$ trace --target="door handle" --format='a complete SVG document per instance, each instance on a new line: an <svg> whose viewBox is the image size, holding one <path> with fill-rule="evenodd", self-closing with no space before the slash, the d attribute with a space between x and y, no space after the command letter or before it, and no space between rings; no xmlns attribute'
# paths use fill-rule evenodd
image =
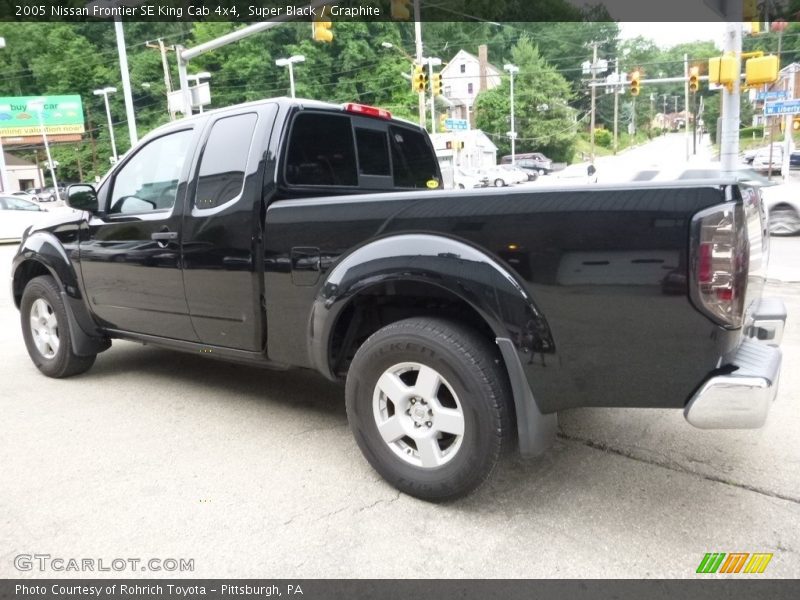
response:
<svg viewBox="0 0 800 600"><path fill-rule="evenodd" d="M151 239L157 241L163 241L178 240L178 233L171 231L163 231L161 232L155 232L151 234Z"/></svg>

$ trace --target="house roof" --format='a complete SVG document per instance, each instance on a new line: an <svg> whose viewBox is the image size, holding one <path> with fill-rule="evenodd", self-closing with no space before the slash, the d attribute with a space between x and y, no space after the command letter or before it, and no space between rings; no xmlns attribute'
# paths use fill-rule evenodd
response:
<svg viewBox="0 0 800 600"><path fill-rule="evenodd" d="M25 160L7 152L4 152L4 158L6 166L19 167L30 167L34 168L37 166L33 163Z"/></svg>
<svg viewBox="0 0 800 600"><path fill-rule="evenodd" d="M787 65L781 69L780 68L780 73L784 73L795 72L800 71L800 63L796 62L790 63L792 64Z"/></svg>
<svg viewBox="0 0 800 600"><path fill-rule="evenodd" d="M479 63L479 58L476 56L462 49L441 69L442 76L445 77L450 68L459 63L459 60L467 60L467 61ZM487 63L487 74L491 76L498 76L502 75L502 71L490 63Z"/></svg>

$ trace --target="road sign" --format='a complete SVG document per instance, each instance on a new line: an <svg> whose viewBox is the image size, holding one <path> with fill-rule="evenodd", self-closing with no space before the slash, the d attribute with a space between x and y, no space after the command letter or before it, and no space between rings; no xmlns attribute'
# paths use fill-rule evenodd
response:
<svg viewBox="0 0 800 600"><path fill-rule="evenodd" d="M758 92L756 95L756 100L783 100L788 99L788 91L768 91L766 92Z"/></svg>
<svg viewBox="0 0 800 600"><path fill-rule="evenodd" d="M39 119L39 106L41 106L42 118L47 135L79 134L85 131L81 98L77 95L57 96L0 97L0 136L5 137L36 136L41 135Z"/></svg>
<svg viewBox="0 0 800 600"><path fill-rule="evenodd" d="M468 130L468 124L467 120L463 119L445 119L445 128L449 130Z"/></svg>
<svg viewBox="0 0 800 600"><path fill-rule="evenodd" d="M791 100L767 103L764 108L764 114L768 116L773 115L795 114L800 113L800 99Z"/></svg>

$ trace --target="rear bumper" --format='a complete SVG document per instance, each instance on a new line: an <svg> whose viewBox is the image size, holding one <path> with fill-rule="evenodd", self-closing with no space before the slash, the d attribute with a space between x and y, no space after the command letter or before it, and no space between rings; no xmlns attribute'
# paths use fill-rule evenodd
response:
<svg viewBox="0 0 800 600"><path fill-rule="evenodd" d="M691 398L684 410L684 416L691 425L704 429L745 429L762 427L778 389L782 355L781 350L777 347L782 337L786 316L785 307L779 299L763 299L754 312L752 325L745 330L747 334L726 367L727 373L710 377Z"/></svg>

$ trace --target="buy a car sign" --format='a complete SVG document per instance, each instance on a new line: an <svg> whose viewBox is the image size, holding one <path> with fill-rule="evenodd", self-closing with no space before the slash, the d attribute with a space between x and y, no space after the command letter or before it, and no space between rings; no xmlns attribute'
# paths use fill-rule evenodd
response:
<svg viewBox="0 0 800 600"><path fill-rule="evenodd" d="M41 134L42 123L47 135L70 134L81 133L85 132L84 117L80 95L64 95L62 96L40 96L0 97L0 137L32 136Z"/></svg>

